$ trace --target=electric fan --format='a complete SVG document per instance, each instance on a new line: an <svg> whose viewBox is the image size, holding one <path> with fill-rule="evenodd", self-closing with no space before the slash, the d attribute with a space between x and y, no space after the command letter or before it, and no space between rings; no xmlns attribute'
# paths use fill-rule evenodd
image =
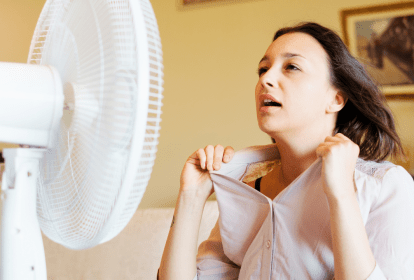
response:
<svg viewBox="0 0 414 280"><path fill-rule="evenodd" d="M48 238L70 249L87 249L112 239L125 227L135 212L145 191L153 167L159 135L163 78L162 53L157 23L149 0L47 0L39 18L33 37L27 64L0 63L0 142L19 143L23 148L3 150L6 168L2 181L1 280L46 279L45 256L39 227Z"/></svg>

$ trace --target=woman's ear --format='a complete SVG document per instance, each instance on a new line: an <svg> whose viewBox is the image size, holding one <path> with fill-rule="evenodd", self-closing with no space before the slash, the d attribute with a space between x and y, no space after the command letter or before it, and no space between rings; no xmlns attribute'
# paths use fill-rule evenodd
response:
<svg viewBox="0 0 414 280"><path fill-rule="evenodd" d="M326 111L326 113L335 113L340 111L345 105L348 99L349 98L345 97L343 93L339 91L337 91L335 96L332 100L330 104L328 104Z"/></svg>

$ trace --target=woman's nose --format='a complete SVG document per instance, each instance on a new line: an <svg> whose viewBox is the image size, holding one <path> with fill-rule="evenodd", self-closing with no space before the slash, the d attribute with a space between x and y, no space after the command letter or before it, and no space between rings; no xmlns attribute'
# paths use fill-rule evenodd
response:
<svg viewBox="0 0 414 280"><path fill-rule="evenodd" d="M277 86L277 77L276 73L270 73L270 69L265 73L264 74L262 78L262 83L263 87L268 87L273 88Z"/></svg>

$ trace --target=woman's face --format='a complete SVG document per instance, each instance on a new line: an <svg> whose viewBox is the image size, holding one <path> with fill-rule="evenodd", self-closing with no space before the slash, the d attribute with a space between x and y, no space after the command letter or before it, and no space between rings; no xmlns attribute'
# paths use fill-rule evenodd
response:
<svg viewBox="0 0 414 280"><path fill-rule="evenodd" d="M329 64L326 52L316 39L306 33L288 33L275 40L268 48L258 67L259 78L255 91L256 107L258 123L261 130L274 137L281 133L289 132L310 131L318 133L326 130L326 126L332 126L332 114L328 114L327 107L335 100L337 92L330 83ZM278 103L266 103L269 98ZM330 127L331 132L335 127Z"/></svg>

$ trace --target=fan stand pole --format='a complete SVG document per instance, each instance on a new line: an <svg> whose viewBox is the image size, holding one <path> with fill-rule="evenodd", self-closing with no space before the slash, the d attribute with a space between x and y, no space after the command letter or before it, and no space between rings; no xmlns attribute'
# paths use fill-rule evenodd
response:
<svg viewBox="0 0 414 280"><path fill-rule="evenodd" d="M45 256L41 232L37 218L36 207L36 184L39 173L39 161L43 156L45 149L25 148L18 148L16 149L4 149L3 154L6 168L2 180L2 190L1 197L3 204L1 222L1 255L0 280L46 280L46 269Z"/></svg>

